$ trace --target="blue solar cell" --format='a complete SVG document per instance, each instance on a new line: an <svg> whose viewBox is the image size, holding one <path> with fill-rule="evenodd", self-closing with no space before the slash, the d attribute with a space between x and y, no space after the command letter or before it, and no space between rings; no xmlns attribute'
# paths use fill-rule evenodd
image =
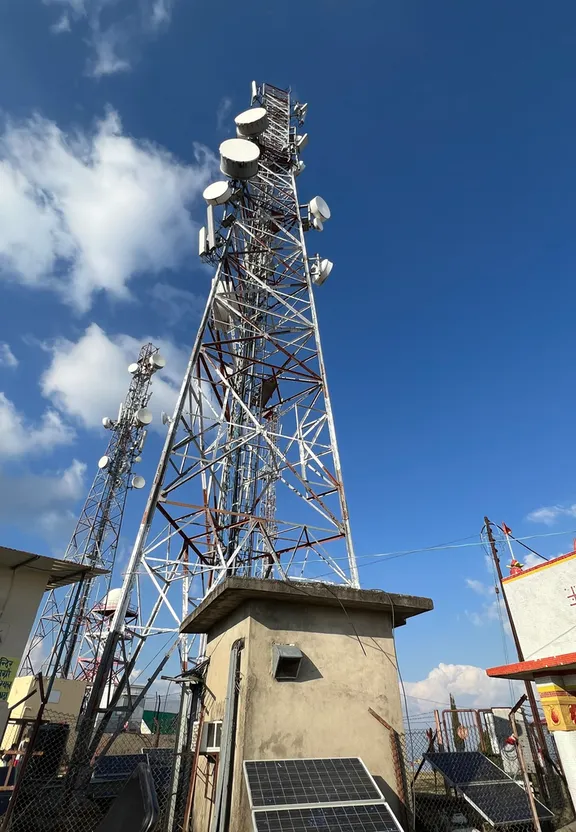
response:
<svg viewBox="0 0 576 832"><path fill-rule="evenodd" d="M151 764L171 765L174 758L175 754L173 749L159 748L150 748L146 749L143 749L143 753L147 755Z"/></svg>
<svg viewBox="0 0 576 832"><path fill-rule="evenodd" d="M139 763L148 763L146 755L142 754L134 754L132 755L110 755L99 758L96 763L92 777L92 783L103 782L108 782L114 780L125 780L133 773Z"/></svg>
<svg viewBox="0 0 576 832"><path fill-rule="evenodd" d="M532 820L529 799L524 789L496 765L479 752L445 752L427 754L426 758L446 779L450 783L458 789L469 803L495 826L527 822ZM553 817L552 812L540 802L536 801L539 817L544 820Z"/></svg>
<svg viewBox="0 0 576 832"><path fill-rule="evenodd" d="M500 780L504 782L510 779L505 772L479 752L445 752L441 753L428 753L426 757L428 761L451 781L455 785L462 785L466 783L488 782Z"/></svg>
<svg viewBox="0 0 576 832"><path fill-rule="evenodd" d="M487 785L467 785L460 788L466 799L495 825L532 822L532 816L528 797L524 789L518 784L511 780L509 782ZM538 801L535 802L540 820L550 819L554 814Z"/></svg>
<svg viewBox="0 0 576 832"><path fill-rule="evenodd" d="M382 799L382 795L370 777L360 758L320 758L312 759L254 761L245 761L246 777L253 807L289 806L314 803L319 804L348 802L352 801L364 802Z"/></svg>
<svg viewBox="0 0 576 832"><path fill-rule="evenodd" d="M309 832L314 829L323 832L399 832L386 803L349 806L325 806L312 808L257 811L253 812L255 832Z"/></svg>

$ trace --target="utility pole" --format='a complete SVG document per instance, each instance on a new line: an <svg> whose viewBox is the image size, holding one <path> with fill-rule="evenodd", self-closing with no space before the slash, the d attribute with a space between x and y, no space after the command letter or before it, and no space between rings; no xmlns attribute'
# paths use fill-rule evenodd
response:
<svg viewBox="0 0 576 832"><path fill-rule="evenodd" d="M518 661L523 662L524 657L515 625L504 589L503 584L503 576L497 547L492 529L491 521L485 515L484 520L486 532L498 578L499 584L499 590L503 598L508 619L510 626L513 639L516 649ZM544 734L540 720L536 698L531 683L527 680L525 683L526 694L529 702L533 720L537 733L539 742L543 753L547 754L547 748Z"/></svg>

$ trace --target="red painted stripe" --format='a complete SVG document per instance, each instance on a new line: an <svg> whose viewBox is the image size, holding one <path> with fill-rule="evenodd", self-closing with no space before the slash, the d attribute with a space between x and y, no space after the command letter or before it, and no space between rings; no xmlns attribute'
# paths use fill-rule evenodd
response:
<svg viewBox="0 0 576 832"><path fill-rule="evenodd" d="M576 552L574 552L567 553L546 561L524 570L520 573L516 575L510 575L503 578L503 584L513 579L517 579L523 576L550 566L555 564L565 559L576 556Z"/></svg>
<svg viewBox="0 0 576 832"><path fill-rule="evenodd" d="M562 668L568 665L576 664L576 652L516 663L487 669L487 674L489 677L504 678L521 673L535 673L558 668Z"/></svg>

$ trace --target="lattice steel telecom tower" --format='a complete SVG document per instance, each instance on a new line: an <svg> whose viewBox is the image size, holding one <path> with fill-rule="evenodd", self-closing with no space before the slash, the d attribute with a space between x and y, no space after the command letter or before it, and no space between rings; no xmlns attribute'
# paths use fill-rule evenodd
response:
<svg viewBox="0 0 576 832"><path fill-rule="evenodd" d="M207 223L200 233L200 258L216 266L215 277L188 365L127 570L123 590L85 717L85 728L100 710L98 687L105 684L135 582L147 574L153 593L140 588L141 604L148 598L148 616L142 616L141 638L132 653L132 668L148 635L178 631L179 624L192 607L228 575L289 579L313 578L359 585L313 296L313 285L323 284L333 267L330 261L306 255L306 233L317 234L331 215L323 198L315 197L306 205L299 204L295 179L305 167L301 157L308 135L299 133L308 106L292 102L289 91L252 83L252 108L236 117L237 138L224 141L220 148L223 180L206 187ZM188 667L188 644L180 639L181 669Z"/></svg>
<svg viewBox="0 0 576 832"><path fill-rule="evenodd" d="M138 361L128 367L132 377L126 400L121 404L117 420L103 418L103 425L112 433L105 454L98 462L98 469L65 555L65 559L107 570L101 577L79 582L67 592L52 590L48 596L20 668L20 675L28 675L40 671L49 677L85 679L91 683L96 672L106 630L106 613L110 614L110 589L127 494L130 487L141 488L146 484L141 476L131 477L133 464L139 462L146 435L146 428L153 418L147 407L151 395L150 386L152 375L166 364L156 348L150 343L141 348Z"/></svg>

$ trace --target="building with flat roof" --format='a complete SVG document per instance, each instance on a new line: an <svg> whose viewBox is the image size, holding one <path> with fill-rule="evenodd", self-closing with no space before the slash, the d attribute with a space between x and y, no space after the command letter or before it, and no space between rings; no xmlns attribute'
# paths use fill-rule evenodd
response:
<svg viewBox="0 0 576 832"><path fill-rule="evenodd" d="M11 694L15 678L45 590L63 587L105 572L100 569L77 563L0 546L0 607L2 614L0 625L0 741L4 733L8 707L15 702ZM31 685L27 682L16 687L29 691Z"/></svg>
<svg viewBox="0 0 576 832"><path fill-rule="evenodd" d="M431 599L313 582L230 578L219 584L183 623L180 632L205 634L207 663L200 742L200 753L194 789L193 825L196 832L209 832L216 813L222 820L222 829L231 818L231 829L251 829L250 808L243 776L243 761L319 757L361 757L395 811L402 811L403 774L393 752L394 733L403 734L402 710L396 663L394 628L404 625L408 619L434 609ZM371 709L391 727L387 730L370 712Z"/></svg>
<svg viewBox="0 0 576 832"><path fill-rule="evenodd" d="M487 669L489 677L535 682L548 727L554 736L574 806L576 807L576 653L574 649L574 628L576 624L576 550L526 569L516 562L509 575L503 579L502 585L521 648L522 660L506 665Z"/></svg>

